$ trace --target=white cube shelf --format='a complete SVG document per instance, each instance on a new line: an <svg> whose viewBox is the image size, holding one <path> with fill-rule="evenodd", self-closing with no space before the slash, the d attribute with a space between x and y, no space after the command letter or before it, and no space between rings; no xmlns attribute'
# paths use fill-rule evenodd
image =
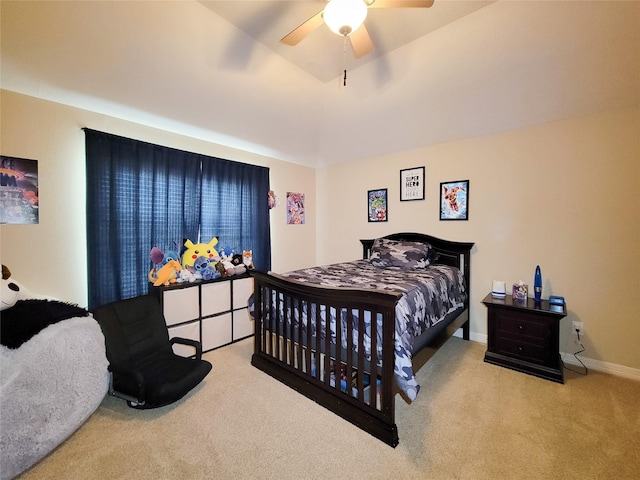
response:
<svg viewBox="0 0 640 480"><path fill-rule="evenodd" d="M150 286L150 293L158 297L161 303L170 337L177 336L199 340L202 344L203 352L211 350L251 336L254 332L254 323L248 312L247 303L253 291L253 279L247 274L215 280L156 287ZM174 346L174 351L185 356L192 356L194 352L192 347Z"/></svg>

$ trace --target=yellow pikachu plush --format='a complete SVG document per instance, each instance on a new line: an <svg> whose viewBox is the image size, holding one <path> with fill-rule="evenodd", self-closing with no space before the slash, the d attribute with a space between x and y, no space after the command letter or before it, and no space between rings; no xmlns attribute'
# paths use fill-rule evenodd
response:
<svg viewBox="0 0 640 480"><path fill-rule="evenodd" d="M214 248L218 241L218 237L213 237L209 243L202 243L194 244L191 240L187 240L184 244L186 249L182 256L182 268L193 267L195 261L198 257L203 256L207 258L210 261L219 256L218 252Z"/></svg>

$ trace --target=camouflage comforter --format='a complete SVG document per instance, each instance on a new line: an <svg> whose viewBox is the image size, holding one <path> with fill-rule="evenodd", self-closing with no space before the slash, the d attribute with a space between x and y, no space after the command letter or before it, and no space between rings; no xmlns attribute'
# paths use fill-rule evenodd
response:
<svg viewBox="0 0 640 480"><path fill-rule="evenodd" d="M410 400L415 399L420 389L414 375L411 357L413 339L417 337L427 329L443 320L447 314L462 306L466 296L462 272L458 268L441 265L432 265L426 268L407 269L400 267L375 267L367 259L350 262L310 268L287 273L282 275L300 282L336 287L363 288L373 288L381 290L402 293L402 297L396 306L395 345L395 360L394 371L397 384ZM331 339L335 342L336 334L336 318L330 318ZM365 333L365 354L369 357L370 340L368 336L370 328ZM346 348L345 322L341 322L343 348ZM370 318L365 318L365 324L370 324ZM353 332L353 338L357 339L357 332ZM377 328L378 333L383 329Z"/></svg>

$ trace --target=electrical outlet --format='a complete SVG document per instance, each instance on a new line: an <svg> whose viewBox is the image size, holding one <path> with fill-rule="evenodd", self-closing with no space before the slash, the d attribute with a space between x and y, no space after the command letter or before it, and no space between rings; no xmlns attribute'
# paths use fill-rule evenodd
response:
<svg viewBox="0 0 640 480"><path fill-rule="evenodd" d="M580 343L581 339L583 339L585 334L584 329L583 322L573 320L572 323L572 334L576 337L574 338L575 342L576 343ZM578 335L578 329L579 331L579 338Z"/></svg>

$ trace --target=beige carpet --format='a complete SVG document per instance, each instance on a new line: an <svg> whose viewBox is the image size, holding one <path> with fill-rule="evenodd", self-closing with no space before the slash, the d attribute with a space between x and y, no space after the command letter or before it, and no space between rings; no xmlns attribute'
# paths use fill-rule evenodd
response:
<svg viewBox="0 0 640 480"><path fill-rule="evenodd" d="M353 478L384 479L621 479L640 478L640 382L594 372L585 377L566 371L564 386L482 362L485 345L453 338L417 374L423 390L411 406L397 396L396 418L401 444L393 449L249 365L252 342L244 341L204 355L213 365L213 371L201 386L173 406L147 411L130 410L123 401L108 396L92 417L64 444L20 478L27 479L329 479Z"/></svg>

